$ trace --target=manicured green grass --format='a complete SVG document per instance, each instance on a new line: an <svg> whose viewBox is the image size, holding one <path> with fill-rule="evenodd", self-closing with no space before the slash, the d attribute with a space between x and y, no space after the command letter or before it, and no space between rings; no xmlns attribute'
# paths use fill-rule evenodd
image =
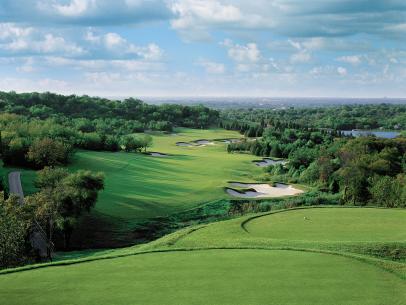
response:
<svg viewBox="0 0 406 305"><path fill-rule="evenodd" d="M364 209L356 208L315 208L313 209L302 209L273 214L267 216L256 218L246 223L245 227L250 235L257 237L263 237L275 239L317 241L384 241L388 242L393 241L406 241L406 210L383 209L369 208Z"/></svg>
<svg viewBox="0 0 406 305"><path fill-rule="evenodd" d="M222 130L202 130L178 129L176 135L154 135L154 146L148 150L172 155L164 159L141 154L120 152L118 153L82 151L77 152L74 161L69 168L73 170L84 169L104 172L106 176L105 185L105 191L101 193L95 209L102 214L125 219L143 219L158 216L163 216L183 210L192 208L215 199L228 198L222 187L227 186L227 180L248 181L255 175L259 175L262 171L252 164L254 156L242 154L227 154L225 144L219 143L202 147L182 147L176 146L176 142L186 142L201 139L232 138L239 137L238 133Z"/></svg>
<svg viewBox="0 0 406 305"><path fill-rule="evenodd" d="M317 304L352 305L405 304L406 283L393 275L373 266L347 258L331 255L290 251L242 250L208 250L202 251L156 253L86 263L62 267L53 267L0 276L0 294L8 305L27 304L51 304L100 305L104 304L181 305L207 304L214 305L239 305L254 304L297 305Z"/></svg>
<svg viewBox="0 0 406 305"><path fill-rule="evenodd" d="M215 247L237 247L285 248L318 249L340 252L344 251L364 254L375 251L377 256L383 256L388 253L377 253L386 249L388 251L406 247L406 237L405 233L406 209L355 208L335 207L320 207L277 211L267 214L250 216L214 223L200 227L190 233L184 234L180 237L175 234L166 236L162 243L158 240L158 248L168 244L182 248ZM308 219L304 219L305 215Z"/></svg>
<svg viewBox="0 0 406 305"><path fill-rule="evenodd" d="M307 208L302 210L278 211L272 214L255 215L183 229L148 244L114 250L73 254L64 260L39 267L34 266L8 273L0 274L0 296L10 304L101 304L160 304L170 305L195 304L262 304L287 305L328 304L341 305L406 304L406 264L368 256L368 253L356 253L346 252L346 245L364 245L365 240L374 245L387 245L387 240L396 240L396 247L405 247L406 238L404 234L405 210L395 210L371 208ZM314 226L311 230L300 225L295 228L296 222L303 220L304 214L309 220L318 221L323 234ZM332 248L322 248L331 239ZM356 220L357 226L348 228ZM330 229L325 223L333 224ZM396 234L398 230L404 233Z"/></svg>

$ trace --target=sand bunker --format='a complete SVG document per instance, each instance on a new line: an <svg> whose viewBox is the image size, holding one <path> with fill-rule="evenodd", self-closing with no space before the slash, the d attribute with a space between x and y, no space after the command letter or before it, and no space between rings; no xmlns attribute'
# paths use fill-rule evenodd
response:
<svg viewBox="0 0 406 305"><path fill-rule="evenodd" d="M168 157L168 155L163 153L156 152L152 152L148 155L155 157Z"/></svg>
<svg viewBox="0 0 406 305"><path fill-rule="evenodd" d="M222 140L219 141L226 144L237 143L241 142L241 139L224 139Z"/></svg>
<svg viewBox="0 0 406 305"><path fill-rule="evenodd" d="M278 183L273 186L266 184L260 184L238 183L230 183L230 186L235 188L248 189L247 191L242 190L238 191L231 188L227 188L227 193L232 196L242 198L272 198L277 197L290 196L300 194L304 192L303 190L297 189L290 185L282 184Z"/></svg>
<svg viewBox="0 0 406 305"><path fill-rule="evenodd" d="M279 164L284 165L288 162L284 160L274 160L270 158L264 158L260 161L253 161L255 165L256 165L260 167L264 167L272 165L275 165Z"/></svg>
<svg viewBox="0 0 406 305"><path fill-rule="evenodd" d="M188 147L193 146L193 144L185 142L177 142L176 145L179 146Z"/></svg>
<svg viewBox="0 0 406 305"><path fill-rule="evenodd" d="M210 145L214 145L214 143L208 140L198 140L193 142L201 146Z"/></svg>

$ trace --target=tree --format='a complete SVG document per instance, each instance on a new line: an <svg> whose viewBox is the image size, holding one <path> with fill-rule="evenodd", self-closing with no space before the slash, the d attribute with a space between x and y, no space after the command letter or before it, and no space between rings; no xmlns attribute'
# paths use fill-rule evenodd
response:
<svg viewBox="0 0 406 305"><path fill-rule="evenodd" d="M371 203L375 205L393 208L394 207L406 207L406 194L405 189L406 187L403 180L400 176L397 178L386 176L380 176L376 175L369 179L370 185L371 185L368 189L371 195Z"/></svg>
<svg viewBox="0 0 406 305"><path fill-rule="evenodd" d="M122 144L127 152L136 151L140 152L144 149L145 152L148 147L152 146L153 140L151 136L149 135L138 136L134 135L128 135L123 137L122 138Z"/></svg>
<svg viewBox="0 0 406 305"><path fill-rule="evenodd" d="M59 183L66 177L70 174L68 172L66 169L62 168L57 168L45 167L45 168L37 172L37 176L35 181L34 183L36 187L41 189L52 188L50 189L56 188Z"/></svg>
<svg viewBox="0 0 406 305"><path fill-rule="evenodd" d="M139 138L134 135L129 135L122 137L121 143L124 147L125 151L129 152L134 151L139 151L142 149L143 145Z"/></svg>
<svg viewBox="0 0 406 305"><path fill-rule="evenodd" d="M46 166L54 166L67 164L69 160L71 152L71 146L55 140L48 138L44 138L35 140L32 145L31 145L27 154L28 160L34 163L38 168L42 168Z"/></svg>
<svg viewBox="0 0 406 305"><path fill-rule="evenodd" d="M98 196L98 192L104 188L104 175L101 173L95 173L81 170L75 173L70 174L63 169L57 168L46 168L39 172L36 185L41 188L40 192L26 199L29 204L35 208L35 214L41 223L45 224L47 233L49 240L53 238L55 228L63 232L65 248L69 247L70 237L74 228L78 218L85 212L89 212L91 208L95 205Z"/></svg>
<svg viewBox="0 0 406 305"><path fill-rule="evenodd" d="M346 166L337 171L340 178L340 187L343 191L343 198L345 202L350 203L354 205L360 204L365 205L368 198L368 192L367 188L368 186L367 177L363 171L359 167L355 166Z"/></svg>
<svg viewBox="0 0 406 305"><path fill-rule="evenodd" d="M152 146L153 140L152 136L148 135L144 135L141 139L141 144L144 149L145 153L147 149L147 148Z"/></svg>
<svg viewBox="0 0 406 305"><path fill-rule="evenodd" d="M20 205L18 196L11 195L6 201L4 198L4 193L0 193L0 268L5 267L9 267L18 265L24 262L27 257L27 242L28 232L31 225L30 217L28 217L29 213L29 209Z"/></svg>

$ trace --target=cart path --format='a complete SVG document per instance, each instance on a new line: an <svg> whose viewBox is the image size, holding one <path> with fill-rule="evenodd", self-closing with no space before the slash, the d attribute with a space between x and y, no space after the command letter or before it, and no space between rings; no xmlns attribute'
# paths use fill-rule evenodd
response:
<svg viewBox="0 0 406 305"><path fill-rule="evenodd" d="M20 203L22 204L24 199L24 195L21 182L21 173L17 171L12 171L14 172L10 172L8 176L9 182L9 189L10 193L17 195L20 199Z"/></svg>

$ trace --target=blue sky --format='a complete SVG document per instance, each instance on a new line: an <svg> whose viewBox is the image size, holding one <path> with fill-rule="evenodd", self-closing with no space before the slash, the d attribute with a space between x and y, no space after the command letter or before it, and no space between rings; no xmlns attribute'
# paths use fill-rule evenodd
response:
<svg viewBox="0 0 406 305"><path fill-rule="evenodd" d="M406 0L233 0L0 0L0 90L31 91L46 91L104 96L203 96L366 97L406 97Z"/></svg>

